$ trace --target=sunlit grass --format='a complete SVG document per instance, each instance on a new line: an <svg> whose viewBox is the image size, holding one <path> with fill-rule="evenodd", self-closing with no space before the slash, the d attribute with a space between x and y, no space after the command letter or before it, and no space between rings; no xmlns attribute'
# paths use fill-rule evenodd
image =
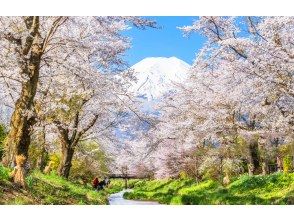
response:
<svg viewBox="0 0 294 220"><path fill-rule="evenodd" d="M7 168L0 165L0 187L8 188L21 196L17 197L9 196L0 202L2 203L7 204L79 204L83 205L88 204L108 204L108 196L113 193L123 190L124 186L124 180L120 179L116 179L112 180L109 186L105 187L104 190L97 191L92 188L91 183L85 185L75 182L69 180L61 177L54 173L48 174L44 174L39 171L34 171L26 177L26 183L27 187L25 190L19 189L14 188L12 184L9 180L9 175L10 169ZM140 180L133 179L128 181L128 186L131 188ZM0 196L4 195L4 191L0 190Z"/></svg>
<svg viewBox="0 0 294 220"><path fill-rule="evenodd" d="M265 176L260 175L249 177L248 175L244 175L236 179L236 180L226 187L215 181L209 180L198 183L191 180L164 180L142 181L136 184L133 192L125 193L124 197L129 199L148 200L154 200L166 204L294 204L294 173L290 174L277 173Z"/></svg>
<svg viewBox="0 0 294 220"><path fill-rule="evenodd" d="M35 171L31 175L33 182L30 187L30 191L31 191L33 195L40 198L42 203L47 204L107 204L107 193L104 191L95 191L90 187L71 182L55 174L45 175L40 172Z"/></svg>

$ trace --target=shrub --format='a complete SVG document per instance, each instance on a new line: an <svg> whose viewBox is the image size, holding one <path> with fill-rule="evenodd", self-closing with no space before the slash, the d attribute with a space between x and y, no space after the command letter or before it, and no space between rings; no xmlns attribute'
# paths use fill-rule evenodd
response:
<svg viewBox="0 0 294 220"><path fill-rule="evenodd" d="M52 153L49 157L49 164L51 161L51 166L52 170L56 170L55 171L57 170L60 163L60 155L59 155L55 153L53 155Z"/></svg>
<svg viewBox="0 0 294 220"><path fill-rule="evenodd" d="M29 148L29 154L28 161L29 159L31 169L36 169L38 164L38 160L39 160L43 153L39 143L33 143L35 144L31 144ZM44 158L45 164L47 164L50 158L49 157L47 153L46 156ZM35 140L34 142L36 142Z"/></svg>
<svg viewBox="0 0 294 220"><path fill-rule="evenodd" d="M72 165L70 173L70 179L75 180L73 181L81 180L84 184L88 182L89 184L94 179L95 175L97 175L96 173L91 167L88 161L85 159L83 160L75 159L72 161Z"/></svg>
<svg viewBox="0 0 294 220"><path fill-rule="evenodd" d="M292 156L288 155L284 157L283 160L283 164L284 172L287 173L292 172L293 170L293 165Z"/></svg>
<svg viewBox="0 0 294 220"><path fill-rule="evenodd" d="M7 135L6 127L2 124L0 124L0 160L2 159L4 152L4 141Z"/></svg>
<svg viewBox="0 0 294 220"><path fill-rule="evenodd" d="M179 174L179 178L182 179L187 179L188 177L188 176L187 172L183 171L182 170Z"/></svg>

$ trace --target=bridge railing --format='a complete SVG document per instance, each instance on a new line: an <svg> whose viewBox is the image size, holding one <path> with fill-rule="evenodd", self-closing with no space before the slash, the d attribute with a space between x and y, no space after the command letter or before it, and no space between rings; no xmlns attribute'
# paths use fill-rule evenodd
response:
<svg viewBox="0 0 294 220"><path fill-rule="evenodd" d="M126 174L128 175L124 174L111 174L107 176L111 179L145 179L150 177L145 176L141 176L133 174Z"/></svg>

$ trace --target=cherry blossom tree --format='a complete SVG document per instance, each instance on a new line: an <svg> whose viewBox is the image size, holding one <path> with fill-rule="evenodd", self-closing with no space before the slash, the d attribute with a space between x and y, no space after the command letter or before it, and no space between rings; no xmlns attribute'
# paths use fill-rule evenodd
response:
<svg viewBox="0 0 294 220"><path fill-rule="evenodd" d="M168 95L158 108L161 113L160 120L156 129L156 137L154 143L158 143L156 157L160 158L164 157L171 158L175 165L173 169L162 165L168 160L159 160L160 173L178 172L174 168L178 168L184 163L181 159L183 154L178 152L187 152L191 148L198 146L212 146L216 148L213 158L208 154L200 171L208 170L204 167L211 167L223 161L226 168L226 173L238 173L240 168L229 166L235 163L240 164L242 159L247 162L249 174L260 172L260 168L265 175L268 161L274 151L272 140L278 138L289 143L293 140L293 64L293 17L249 17L245 18L227 17L201 17L191 25L181 28L185 34L197 32L205 36L207 41L197 56L191 69L189 80L180 85L174 85L180 88L178 93ZM235 157L220 154L221 150L228 147L236 148ZM243 151L237 146L241 139L245 140Z"/></svg>
<svg viewBox="0 0 294 220"><path fill-rule="evenodd" d="M40 84L50 84L52 76L65 83L66 85L67 75L82 75L87 76L91 74L116 72L124 69L124 63L122 57L123 53L129 46L129 39L120 34L122 31L128 28L130 23L139 28L143 28L147 26L154 26L154 22L136 17L37 17L2 17L0 21L1 23L0 33L1 37L0 45L1 49L0 55L2 62L1 67L1 84L5 85L7 89L6 94L9 94L14 109L10 124L10 129L6 144L6 156L4 162L8 163L12 161L14 156L22 154L27 157L30 143L32 129L37 120L37 116L35 107L36 95L39 92ZM89 126L85 126L80 132L84 133ZM99 116L94 115L93 121ZM66 90L65 86L59 90Z"/></svg>

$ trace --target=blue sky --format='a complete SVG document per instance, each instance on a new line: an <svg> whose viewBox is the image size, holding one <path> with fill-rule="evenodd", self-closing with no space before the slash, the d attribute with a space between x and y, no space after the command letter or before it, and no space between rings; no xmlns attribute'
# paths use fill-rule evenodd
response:
<svg viewBox="0 0 294 220"><path fill-rule="evenodd" d="M193 20L197 20L197 17L180 16L162 16L158 17L147 17L153 20L157 21L158 26L163 27L160 29L155 29L149 28L145 30L141 30L133 28L125 32L125 35L131 37L132 41L132 48L128 50L125 57L127 62L132 65L147 57L169 57L174 56L179 58L190 64L191 64L195 57L196 52L201 48L204 42L204 38L198 34L195 33L188 37L184 37L183 34L177 27L179 27L192 24Z"/></svg>

